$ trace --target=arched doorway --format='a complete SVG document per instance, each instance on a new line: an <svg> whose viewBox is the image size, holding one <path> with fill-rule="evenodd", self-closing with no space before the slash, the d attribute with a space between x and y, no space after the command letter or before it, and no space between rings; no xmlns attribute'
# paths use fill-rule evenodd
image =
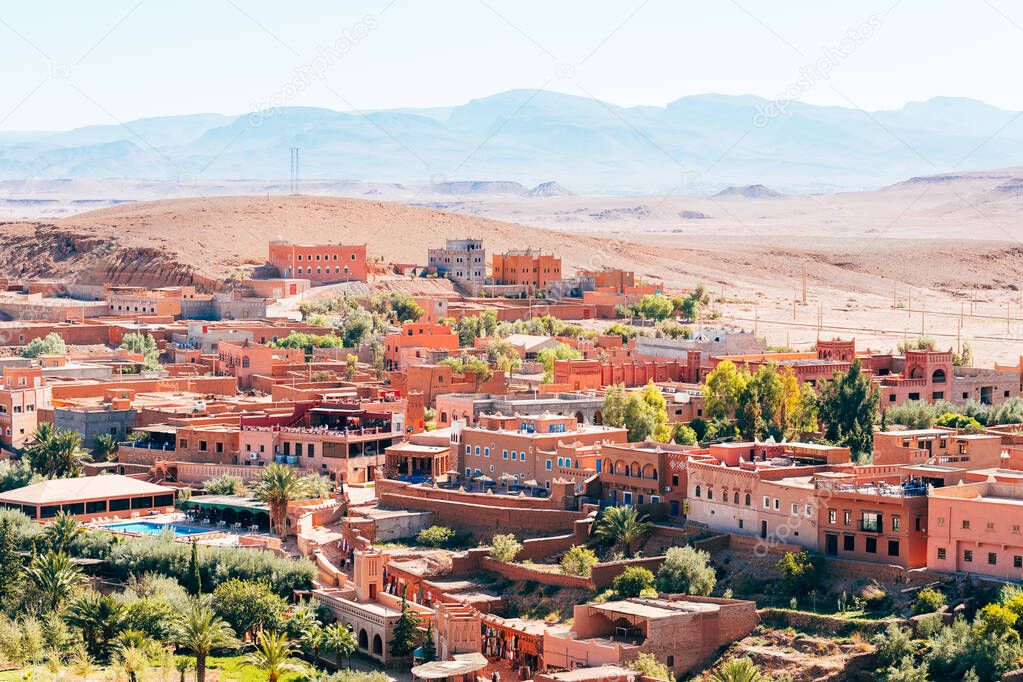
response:
<svg viewBox="0 0 1023 682"><path fill-rule="evenodd" d="M373 646L372 653L376 655L383 655L383 648L382 639L379 634L376 634L373 639Z"/></svg>
<svg viewBox="0 0 1023 682"><path fill-rule="evenodd" d="M598 409L594 414L593 421L594 425L603 425L603 421L602 412Z"/></svg>
<svg viewBox="0 0 1023 682"><path fill-rule="evenodd" d="M369 644L368 641L368 635L365 629L360 629L358 637L358 644L359 648L364 650L368 649Z"/></svg>
<svg viewBox="0 0 1023 682"><path fill-rule="evenodd" d="M578 410L575 414L575 418L578 424L582 424L585 423L585 419L582 412Z"/></svg>

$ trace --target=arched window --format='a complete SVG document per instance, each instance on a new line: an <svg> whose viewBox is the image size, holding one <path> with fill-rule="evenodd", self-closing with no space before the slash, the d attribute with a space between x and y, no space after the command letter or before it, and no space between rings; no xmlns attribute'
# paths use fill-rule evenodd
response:
<svg viewBox="0 0 1023 682"><path fill-rule="evenodd" d="M243 356L241 363L242 368L249 368L250 366L250 360L248 356Z"/></svg>
<svg viewBox="0 0 1023 682"><path fill-rule="evenodd" d="M751 497L750 493L746 493L745 496L745 505L750 507L751 503Z"/></svg>
<svg viewBox="0 0 1023 682"><path fill-rule="evenodd" d="M369 643L368 639L368 635L365 629L360 629L358 637L358 642L359 648L364 650L368 649Z"/></svg>
<svg viewBox="0 0 1023 682"><path fill-rule="evenodd" d="M733 495L733 503L737 505L739 504L739 495L738 491L735 491Z"/></svg>
<svg viewBox="0 0 1023 682"><path fill-rule="evenodd" d="M701 498L701 487L702 486L698 485L695 488L695 497L699 498L700 496Z"/></svg>
<svg viewBox="0 0 1023 682"><path fill-rule="evenodd" d="M939 384L944 384L946 381L946 374L944 370L939 368L933 372L932 377L932 383Z"/></svg>
<svg viewBox="0 0 1023 682"><path fill-rule="evenodd" d="M375 634L373 640L373 653L377 655L383 655L383 648L382 639L379 634Z"/></svg>
<svg viewBox="0 0 1023 682"><path fill-rule="evenodd" d="M709 500L713 500L714 498L713 494L713 490L714 489L710 488L707 491L707 499Z"/></svg>

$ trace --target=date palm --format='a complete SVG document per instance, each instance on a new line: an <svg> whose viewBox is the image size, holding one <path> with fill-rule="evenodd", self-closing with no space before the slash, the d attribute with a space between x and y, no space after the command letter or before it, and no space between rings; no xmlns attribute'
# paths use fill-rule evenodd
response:
<svg viewBox="0 0 1023 682"><path fill-rule="evenodd" d="M712 682L760 682L766 678L763 675L750 658L744 657L742 658L732 658L720 666L717 670L712 673L710 678Z"/></svg>
<svg viewBox="0 0 1023 682"><path fill-rule="evenodd" d="M596 533L599 538L612 545L619 548L629 557L633 556L635 550L639 543L651 532L651 524L633 506L616 506L605 509L597 523Z"/></svg>
<svg viewBox="0 0 1023 682"><path fill-rule="evenodd" d="M264 630L258 634L255 651L246 657L246 662L266 674L267 682L278 682L285 673L291 672L300 673L305 671L306 667L293 655L295 650L294 643L282 633Z"/></svg>
<svg viewBox="0 0 1023 682"><path fill-rule="evenodd" d="M56 552L50 550L45 554L36 556L26 570L25 575L39 593L44 606L51 610L56 610L63 602L83 581L83 576L81 571L68 555L63 552Z"/></svg>
<svg viewBox="0 0 1023 682"><path fill-rule="evenodd" d="M185 614L175 634L175 641L181 647L193 653L195 657L196 681L201 682L205 680L207 658L212 651L234 645L237 641L234 632L226 622L222 620L206 602L199 600L194 600Z"/></svg>
<svg viewBox="0 0 1023 682"><path fill-rule="evenodd" d="M309 482L293 468L279 463L273 463L264 468L260 478L253 486L253 490L257 498L267 503L269 507L271 526L271 532L275 532L281 538L286 537L286 515L288 503L296 500L305 499L309 493Z"/></svg>
<svg viewBox="0 0 1023 682"><path fill-rule="evenodd" d="M117 438L110 434L104 433L96 437L95 445L93 449L94 453L99 460L104 461L110 460L118 451L119 444Z"/></svg>
<svg viewBox="0 0 1023 682"><path fill-rule="evenodd" d="M357 646L357 642L354 633L346 628L339 621L327 626L323 629L324 641L324 646L335 653L336 657L337 667L341 669L341 661L343 656L349 655L354 652Z"/></svg>
<svg viewBox="0 0 1023 682"><path fill-rule="evenodd" d="M60 552L68 552L74 540L85 532L84 526L71 514L62 511L57 514L54 520L46 524L42 532L43 538L51 549Z"/></svg>
<svg viewBox="0 0 1023 682"><path fill-rule="evenodd" d="M122 602L110 595L102 595L94 590L86 590L70 603L65 617L68 623L80 629L89 652L95 656L106 657L110 643L121 631L124 626L126 608Z"/></svg>

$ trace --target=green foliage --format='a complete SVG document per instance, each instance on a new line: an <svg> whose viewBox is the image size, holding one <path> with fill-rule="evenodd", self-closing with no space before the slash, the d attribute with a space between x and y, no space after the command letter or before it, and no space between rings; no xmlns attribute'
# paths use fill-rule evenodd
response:
<svg viewBox="0 0 1023 682"><path fill-rule="evenodd" d="M399 323L413 323L419 320L425 312L410 295L396 292L389 293L382 293L374 295L371 300L371 308L373 312L386 316L390 316Z"/></svg>
<svg viewBox="0 0 1023 682"><path fill-rule="evenodd" d="M68 553L77 538L85 532L85 527L71 514L61 511L53 520L45 525L40 535L46 546L56 552Z"/></svg>
<svg viewBox="0 0 1023 682"><path fill-rule="evenodd" d="M587 577L591 576L592 566L599 562L596 554L591 550L583 546L573 545L562 557L560 561L560 566L563 573L576 576Z"/></svg>
<svg viewBox="0 0 1023 682"><path fill-rule="evenodd" d="M735 415L740 403L740 398L751 378L748 371L745 367L739 368L730 360L722 360L708 375L704 383L705 412L709 420L730 419Z"/></svg>
<svg viewBox="0 0 1023 682"><path fill-rule="evenodd" d="M543 383L551 383L553 379L555 361L562 360L581 359L582 355L579 351L563 343L556 346L542 349L538 352L536 358L544 367L544 374Z"/></svg>
<svg viewBox="0 0 1023 682"><path fill-rule="evenodd" d="M847 372L843 374L836 372L832 380L823 383L818 402L819 417L825 424L824 435L826 441L849 447L854 456L863 457L873 451L873 426L878 414L879 396L878 390L863 371L859 360L854 360Z"/></svg>
<svg viewBox="0 0 1023 682"><path fill-rule="evenodd" d="M42 476L34 472L28 462L23 460L19 461L13 460L2 460L0 463L0 492L4 492L36 483L44 480Z"/></svg>
<svg viewBox="0 0 1023 682"><path fill-rule="evenodd" d="M945 595L934 588L926 587L918 593L913 606L913 613L918 614L931 613L937 611L946 604Z"/></svg>
<svg viewBox="0 0 1023 682"><path fill-rule="evenodd" d="M660 322L655 326L654 335L655 338L669 338L675 340L691 338L692 333L690 327L666 320Z"/></svg>
<svg viewBox="0 0 1023 682"><path fill-rule="evenodd" d="M698 442L698 437L696 432L691 426L681 423L677 423L672 432L672 440L675 444L682 445L696 445Z"/></svg>
<svg viewBox="0 0 1023 682"><path fill-rule="evenodd" d="M212 607L236 633L253 633L262 629L280 629L287 609L287 604L283 598L276 593L268 582L232 579L217 586L212 595Z"/></svg>
<svg viewBox="0 0 1023 682"><path fill-rule="evenodd" d="M571 338L592 337L596 334L579 325L567 323L558 318L549 315L511 322L496 323L496 314L493 332L487 334L503 338L513 334L525 334L539 336L566 337Z"/></svg>
<svg viewBox="0 0 1023 682"><path fill-rule="evenodd" d="M33 471L46 478L78 477L82 475L82 464L91 460L91 456L81 449L82 438L77 432L56 428L50 422L40 422L24 449L23 455Z"/></svg>
<svg viewBox="0 0 1023 682"><path fill-rule="evenodd" d="M336 656L337 667L341 668L341 660L343 656L347 656L354 652L357 647L357 641L354 633L350 631L339 621L325 627L323 631L324 635L324 647L329 650L334 652Z"/></svg>
<svg viewBox="0 0 1023 682"><path fill-rule="evenodd" d="M630 325L625 325L618 323L614 323L603 330L603 334L608 335L620 336L625 342L643 333L642 330Z"/></svg>
<svg viewBox="0 0 1023 682"><path fill-rule="evenodd" d="M662 294L656 294L652 295L644 295L636 306L636 311L639 316L645 319L662 320L666 319L674 313L674 307L671 300Z"/></svg>
<svg viewBox="0 0 1023 682"><path fill-rule="evenodd" d="M308 478L299 474L293 467L274 462L264 468L259 479L253 484L252 489L256 498L268 504L271 524L271 530L276 532L282 539L286 532L286 513L288 502L309 498L310 492L310 482Z"/></svg>
<svg viewBox="0 0 1023 682"><path fill-rule="evenodd" d="M897 347L900 354L905 354L906 351L927 350L932 351L936 349L936 342L932 337L922 336L916 339L904 343L900 342Z"/></svg>
<svg viewBox="0 0 1023 682"><path fill-rule="evenodd" d="M452 325L453 330L458 334L460 347L473 347L476 338L494 335L498 327L496 311L488 309L475 316L464 316ZM499 334L500 337L508 334Z"/></svg>
<svg viewBox="0 0 1023 682"><path fill-rule="evenodd" d="M779 587L783 592L797 595L806 594L818 587L822 581L824 566L820 558L812 555L805 551L799 552L788 552L777 561L776 568L780 575Z"/></svg>
<svg viewBox="0 0 1023 682"><path fill-rule="evenodd" d="M669 669L666 664L659 662L652 653L640 653L637 658L628 663L628 667L642 676L666 682L670 682L673 678Z"/></svg>
<svg viewBox="0 0 1023 682"><path fill-rule="evenodd" d="M160 353L155 338L150 334L144 334L141 332L131 332L123 336L120 348L142 355L144 367L148 370L156 370L160 369L159 357Z"/></svg>
<svg viewBox="0 0 1023 682"><path fill-rule="evenodd" d="M960 367L973 367L974 355L971 344L967 341L963 341L961 349L959 352L953 352L953 365Z"/></svg>
<svg viewBox="0 0 1023 682"><path fill-rule="evenodd" d="M57 610L84 580L81 570L66 553L49 550L44 554L36 555L25 571L27 579L36 592L38 600L44 609Z"/></svg>
<svg viewBox="0 0 1023 682"><path fill-rule="evenodd" d="M1023 423L1023 398L1013 397L1003 403L993 411L987 423L989 425L995 425Z"/></svg>
<svg viewBox="0 0 1023 682"><path fill-rule="evenodd" d="M631 505L627 506L614 506L605 508L596 523L595 535L605 543L624 552L627 557L633 556L638 547L651 531L652 527L645 516L640 515L636 508Z"/></svg>
<svg viewBox="0 0 1023 682"><path fill-rule="evenodd" d="M523 547L513 534L499 534L492 538L489 556L496 561L508 562L513 561Z"/></svg>
<svg viewBox="0 0 1023 682"><path fill-rule="evenodd" d="M759 682L767 680L750 658L746 657L729 659L710 674L710 682Z"/></svg>
<svg viewBox="0 0 1023 682"><path fill-rule="evenodd" d="M248 492L244 480L239 477L226 474L222 475L209 479L203 484L204 491L209 495L242 495Z"/></svg>
<svg viewBox="0 0 1023 682"><path fill-rule="evenodd" d="M488 344L487 349L489 361L494 364L497 370L508 373L520 370L522 366L522 360L517 349L512 344L505 340L501 339L494 339Z"/></svg>
<svg viewBox="0 0 1023 682"><path fill-rule="evenodd" d="M904 657L912 657L915 652L915 646L911 638L910 631L895 624L891 624L881 633L876 634L869 642L875 647L878 667L879 672L900 664Z"/></svg>
<svg viewBox="0 0 1023 682"><path fill-rule="evenodd" d="M403 592L401 603L401 614L396 622L392 631L392 638L388 645L390 656L404 657L412 654L416 646L416 634L421 620L408 605Z"/></svg>
<svg viewBox="0 0 1023 682"><path fill-rule="evenodd" d="M63 354L67 352L67 348L66 344L61 336L55 332L51 332L43 338L35 338L30 341L22 351L21 356L27 358L35 358L41 355L50 355Z"/></svg>
<svg viewBox="0 0 1023 682"><path fill-rule="evenodd" d="M255 650L246 656L246 662L260 671L265 675L267 682L278 682L287 673L302 673L306 672L306 667L295 655L295 644L282 633L270 630L259 632L256 638Z"/></svg>
<svg viewBox="0 0 1023 682"><path fill-rule="evenodd" d="M953 407L949 402L940 401L933 403L919 401L909 401L885 410L885 418L888 425L901 425L911 429L924 429L933 427L940 416L954 411Z"/></svg>
<svg viewBox="0 0 1023 682"><path fill-rule="evenodd" d="M435 642L434 640L432 622L428 623L423 644L421 648L421 657L424 662L430 662L436 660L437 655Z"/></svg>
<svg viewBox="0 0 1023 682"><path fill-rule="evenodd" d="M451 528L435 525L424 529L419 532L416 537L417 543L426 546L439 548L446 547L453 541L455 534Z"/></svg>
<svg viewBox="0 0 1023 682"><path fill-rule="evenodd" d="M644 592L654 588L655 575L649 570L638 566L627 566L613 581L612 587L617 597L621 599L641 596Z"/></svg>
<svg viewBox="0 0 1023 682"><path fill-rule="evenodd" d="M236 645L235 634L227 623L204 601L196 600L190 604L181 621L173 633L175 644L195 655L196 663L196 682L203 682L205 675L207 658L214 651Z"/></svg>
<svg viewBox="0 0 1023 682"><path fill-rule="evenodd" d="M710 556L708 552L688 546L668 548L665 559L658 571L656 585L658 592L669 594L688 594L705 597L711 593L716 583L715 571L710 564Z"/></svg>
<svg viewBox="0 0 1023 682"><path fill-rule="evenodd" d="M23 563L19 551L19 539L14 522L9 515L4 515L0 520L0 608L9 605L20 592L23 572Z"/></svg>
<svg viewBox="0 0 1023 682"><path fill-rule="evenodd" d="M452 372L458 374L462 374L470 372L475 374L477 387L482 383L489 381L494 375L493 368L485 361L475 356L464 353L458 357L450 358L446 358L437 363L452 367Z"/></svg>
<svg viewBox="0 0 1023 682"><path fill-rule="evenodd" d="M269 345L277 348L288 349L302 349L307 356L312 355L314 348L340 348L345 346L345 342L343 338L334 334L317 335L292 331L287 337L273 341Z"/></svg>
<svg viewBox="0 0 1023 682"><path fill-rule="evenodd" d="M202 593L202 578L198 558L198 544L192 541L188 566L188 570L185 576L185 586L189 593L193 595L198 595Z"/></svg>
<svg viewBox="0 0 1023 682"><path fill-rule="evenodd" d="M936 426L959 429L968 434L976 434L983 433L985 428L980 422L973 418L961 414L947 413L939 417L936 422Z"/></svg>

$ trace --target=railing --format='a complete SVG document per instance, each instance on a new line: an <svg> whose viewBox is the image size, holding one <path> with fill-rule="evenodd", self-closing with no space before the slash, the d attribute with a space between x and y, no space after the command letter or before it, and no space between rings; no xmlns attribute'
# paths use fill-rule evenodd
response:
<svg viewBox="0 0 1023 682"><path fill-rule="evenodd" d="M176 448L173 443L159 444L146 441L125 441L117 443L120 448L121 447L136 449L156 450L167 451L174 451Z"/></svg>
<svg viewBox="0 0 1023 682"><path fill-rule="evenodd" d="M835 493L843 493L889 497L915 497L926 496L927 488L925 483L916 481L902 483L870 482L848 483L826 480L817 480L814 487L818 490L825 490Z"/></svg>

